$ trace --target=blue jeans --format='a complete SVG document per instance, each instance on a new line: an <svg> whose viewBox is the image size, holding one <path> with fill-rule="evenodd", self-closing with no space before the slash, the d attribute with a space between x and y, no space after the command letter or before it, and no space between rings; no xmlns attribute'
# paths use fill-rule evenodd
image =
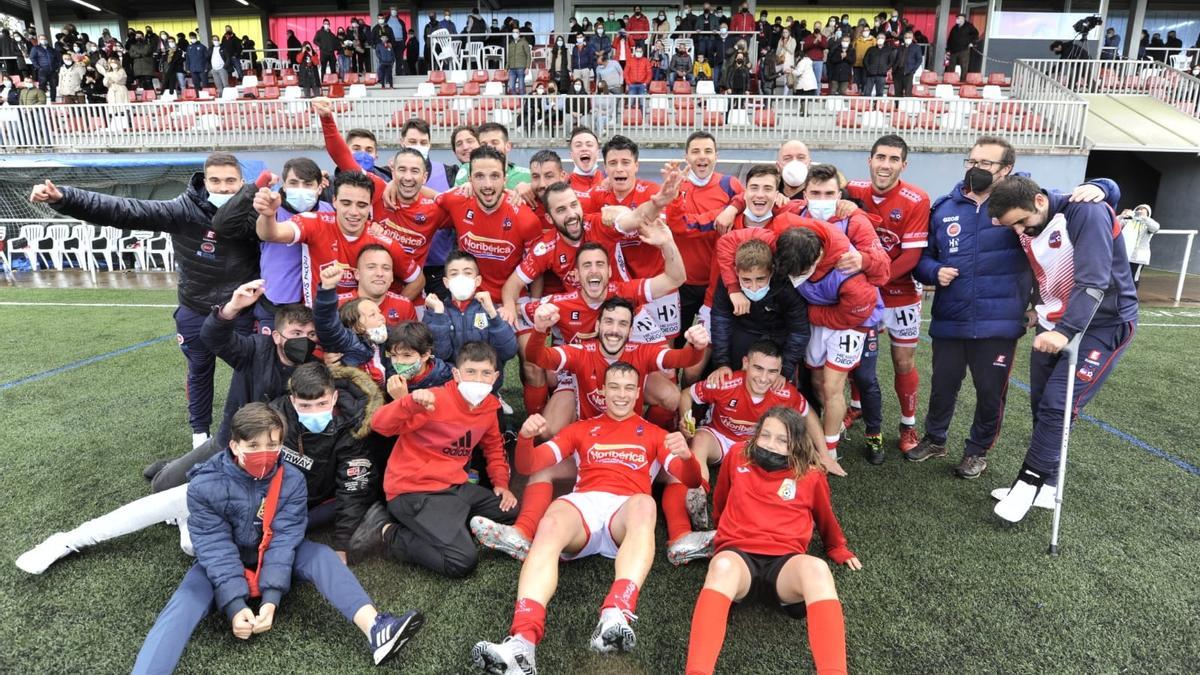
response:
<svg viewBox="0 0 1200 675"><path fill-rule="evenodd" d="M394 86L393 76L394 68L394 64L380 64L377 69L377 74L380 87L381 86Z"/></svg>
<svg viewBox="0 0 1200 675"><path fill-rule="evenodd" d="M133 668L133 674L173 673L194 629L208 614L222 609L215 606L213 585L198 562L191 567L148 633ZM349 622L362 607L373 604L355 576L328 546L304 539L296 549L293 565L293 579L312 583L321 595L338 609Z"/></svg>
<svg viewBox="0 0 1200 675"><path fill-rule="evenodd" d="M351 71L351 67L352 61L351 57L339 54L338 59L338 73L340 79L344 80L346 73Z"/></svg>
<svg viewBox="0 0 1200 675"><path fill-rule="evenodd" d="M813 61L812 66L817 84L817 93L819 96L821 89L821 84L825 69L825 65L823 61Z"/></svg>
<svg viewBox="0 0 1200 675"><path fill-rule="evenodd" d="M212 420L213 385L216 357L200 336L201 328L207 316L184 306L179 306L174 314L179 344L187 362L187 383L186 394L188 402L189 423L195 433L208 433ZM254 326L254 316L252 312L244 312L236 318L235 332L244 335L250 334Z"/></svg>
<svg viewBox="0 0 1200 675"><path fill-rule="evenodd" d="M642 107L647 93L647 85L643 84L629 84L627 87L627 92L631 97L635 97L635 103L638 107Z"/></svg>
<svg viewBox="0 0 1200 675"><path fill-rule="evenodd" d="M513 68L508 70L508 89L507 93L512 94L519 94L523 95L526 93L525 78L526 69L522 68Z"/></svg>

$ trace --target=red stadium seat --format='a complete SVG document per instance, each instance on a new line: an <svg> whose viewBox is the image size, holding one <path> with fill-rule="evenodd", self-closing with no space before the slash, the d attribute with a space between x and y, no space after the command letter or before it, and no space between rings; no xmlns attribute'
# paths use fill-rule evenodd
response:
<svg viewBox="0 0 1200 675"><path fill-rule="evenodd" d="M508 71L504 69L498 70L493 70L491 74L491 81L498 82L507 83L508 77Z"/></svg>
<svg viewBox="0 0 1200 675"><path fill-rule="evenodd" d="M466 82L463 86L462 95L467 96L480 96L481 92L480 83L473 80Z"/></svg>
<svg viewBox="0 0 1200 675"><path fill-rule="evenodd" d="M665 94L669 91L667 83L664 81L655 80L650 82L648 90L650 94Z"/></svg>
<svg viewBox="0 0 1200 675"><path fill-rule="evenodd" d="M393 112L387 126L394 128L400 128L410 119L409 110L406 108Z"/></svg>
<svg viewBox="0 0 1200 675"><path fill-rule="evenodd" d="M866 98L858 98L860 99L853 100L849 102L848 106L851 111L858 112L866 112L871 110L873 106L873 100Z"/></svg>
<svg viewBox="0 0 1200 675"><path fill-rule="evenodd" d="M439 85L445 83L447 80L445 72L440 70L433 70L428 73L428 82Z"/></svg>
<svg viewBox="0 0 1200 675"><path fill-rule="evenodd" d="M677 112L682 111L691 111L695 109L696 100L694 96L678 96L673 97L672 106Z"/></svg>
<svg viewBox="0 0 1200 675"><path fill-rule="evenodd" d="M837 113L835 120L836 126L844 128L859 128L861 124L857 113L851 110L845 110Z"/></svg>
<svg viewBox="0 0 1200 675"><path fill-rule="evenodd" d="M466 124L473 126L478 126L489 121L488 116L488 110L481 108L475 108L470 110L466 114Z"/></svg>
<svg viewBox="0 0 1200 675"><path fill-rule="evenodd" d="M276 86L268 86L263 88L262 97L263 99L270 100L278 99L280 96L280 89Z"/></svg>
<svg viewBox="0 0 1200 675"><path fill-rule="evenodd" d="M297 75L294 71L288 70L282 74L282 82L283 86L298 86L299 79Z"/></svg>
<svg viewBox="0 0 1200 675"><path fill-rule="evenodd" d="M914 87L913 91L914 97L927 99L933 97L934 90L932 86L921 85L919 84Z"/></svg>
<svg viewBox="0 0 1200 675"><path fill-rule="evenodd" d="M988 75L987 84L992 85L1006 87L1004 86L1009 86L1010 82L1008 78L1002 73L992 73Z"/></svg>
<svg viewBox="0 0 1200 675"><path fill-rule="evenodd" d="M925 106L926 111L935 114L943 114L946 110L946 101L936 100L926 101Z"/></svg>
<svg viewBox="0 0 1200 675"><path fill-rule="evenodd" d="M262 82L263 86L273 86L277 85L277 81L276 77L273 72L265 71L263 75Z"/></svg>
<svg viewBox="0 0 1200 675"><path fill-rule="evenodd" d="M984 79L982 73L974 72L970 72L966 74L965 83L978 86L982 86L984 83Z"/></svg>
<svg viewBox="0 0 1200 675"><path fill-rule="evenodd" d="M668 126L672 124L672 116L670 111L665 109L654 109L649 111L649 126Z"/></svg>
<svg viewBox="0 0 1200 675"><path fill-rule="evenodd" d="M336 83L329 85L328 98L343 98L345 94L345 89L343 84L334 82Z"/></svg>
<svg viewBox="0 0 1200 675"><path fill-rule="evenodd" d="M458 92L456 85L449 82L444 82L439 87L437 95L440 96L455 96Z"/></svg>
<svg viewBox="0 0 1200 675"><path fill-rule="evenodd" d="M702 118L704 126L708 126L712 127L723 126L725 122L725 113L720 111L705 111Z"/></svg>
<svg viewBox="0 0 1200 675"><path fill-rule="evenodd" d="M472 72L471 81L482 84L482 83L486 83L489 79L489 73L485 70L476 70Z"/></svg>
<svg viewBox="0 0 1200 675"><path fill-rule="evenodd" d="M692 107L687 109L678 109L675 116L677 126L686 127L692 127L696 125L696 116L695 111Z"/></svg>
<svg viewBox="0 0 1200 675"><path fill-rule="evenodd" d="M685 80L678 80L672 85L671 89L672 93L679 95L690 95L692 92L692 86Z"/></svg>
<svg viewBox="0 0 1200 675"><path fill-rule="evenodd" d="M960 76L956 72L952 71L948 71L944 73L942 83L956 86L960 84Z"/></svg>
<svg viewBox="0 0 1200 675"><path fill-rule="evenodd" d="M551 81L550 73L546 70L540 69L535 72L534 82L537 83L547 84Z"/></svg>
<svg viewBox="0 0 1200 675"><path fill-rule="evenodd" d="M641 126L643 123L643 119L641 111L636 108L625 109L622 115L622 121L625 126Z"/></svg>
<svg viewBox="0 0 1200 675"><path fill-rule="evenodd" d="M922 72L920 79L920 83L927 86L936 86L939 82L939 78L936 72L926 70Z"/></svg>
<svg viewBox="0 0 1200 675"><path fill-rule="evenodd" d="M1045 131L1047 127L1043 119L1040 115L1032 114L1027 114L1022 117L1022 127L1027 130L1038 131Z"/></svg>
<svg viewBox="0 0 1200 675"><path fill-rule="evenodd" d="M977 86L970 84L963 84L959 90L959 96L964 99L981 99L982 96Z"/></svg>
<svg viewBox="0 0 1200 675"><path fill-rule="evenodd" d="M358 73L348 72L344 79L344 84L350 85L359 83L360 77Z"/></svg>
<svg viewBox="0 0 1200 675"><path fill-rule="evenodd" d="M368 73L363 76L363 84L367 86L373 86L378 84L378 75L375 73Z"/></svg>
<svg viewBox="0 0 1200 675"><path fill-rule="evenodd" d="M997 128L996 120L993 116L981 113L972 113L970 120L970 127L973 129L986 131L993 130Z"/></svg>
<svg viewBox="0 0 1200 675"><path fill-rule="evenodd" d="M898 129L907 129L916 128L916 122L915 118L904 112L898 111L892 114L892 125Z"/></svg>
<svg viewBox="0 0 1200 675"><path fill-rule="evenodd" d="M327 73L322 80L322 84L326 86L337 84L339 81L338 75L335 73Z"/></svg>
<svg viewBox="0 0 1200 675"><path fill-rule="evenodd" d="M896 101L892 99L878 99L876 102L876 109L884 113L890 113L896 108Z"/></svg>
<svg viewBox="0 0 1200 675"><path fill-rule="evenodd" d="M461 125L461 119L459 113L453 110L445 110L440 113L440 121L445 127L450 128Z"/></svg>
<svg viewBox="0 0 1200 675"><path fill-rule="evenodd" d="M521 102L519 97L511 96L509 97L504 97L500 99L500 108L506 110L519 110Z"/></svg>
<svg viewBox="0 0 1200 675"><path fill-rule="evenodd" d="M753 120L755 126L772 128L777 126L776 110L769 108L762 108L754 111Z"/></svg>
<svg viewBox="0 0 1200 675"><path fill-rule="evenodd" d="M187 101L193 101L197 100L197 94L194 88L189 86L184 89L182 93L182 100Z"/></svg>
<svg viewBox="0 0 1200 675"><path fill-rule="evenodd" d="M938 117L934 114L926 112L927 113L921 113L916 116L916 124L917 128L926 129L938 129Z"/></svg>

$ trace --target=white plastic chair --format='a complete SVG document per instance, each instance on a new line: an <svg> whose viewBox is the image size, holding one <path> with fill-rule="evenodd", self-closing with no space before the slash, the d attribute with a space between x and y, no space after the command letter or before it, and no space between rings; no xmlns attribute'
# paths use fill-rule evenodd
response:
<svg viewBox="0 0 1200 675"><path fill-rule="evenodd" d="M957 98L956 90L953 85L945 84L938 84L935 88L935 98L942 99L950 99Z"/></svg>
<svg viewBox="0 0 1200 675"><path fill-rule="evenodd" d="M429 34L432 46L430 57L432 61L431 67L436 70L450 70L447 66L451 66L455 69L459 68L459 57L457 43L452 40L448 30L440 28Z"/></svg>
<svg viewBox="0 0 1200 675"><path fill-rule="evenodd" d="M844 98L831 98L826 99L825 106L828 112L840 112L847 109L847 104Z"/></svg>
<svg viewBox="0 0 1200 675"><path fill-rule="evenodd" d="M698 96L708 96L715 95L716 92L714 83L710 80L701 80L696 82L695 93Z"/></svg>
<svg viewBox="0 0 1200 675"><path fill-rule="evenodd" d="M22 242L23 246L17 247L14 242L12 252L24 254L29 263L32 271L37 271L39 264L39 259L42 254L49 255L50 249L43 249L39 248L45 238L45 230L43 225L25 225L20 228L18 240Z"/></svg>
<svg viewBox="0 0 1200 675"><path fill-rule="evenodd" d="M416 98L431 98L437 96L437 86L429 82L423 82L418 84L416 92Z"/></svg>
<svg viewBox="0 0 1200 675"><path fill-rule="evenodd" d="M285 100L298 100L303 98L303 90L298 86L293 85L291 86L285 86L282 97Z"/></svg>
<svg viewBox="0 0 1200 675"><path fill-rule="evenodd" d="M482 92L482 96L503 96L505 93L505 84L500 82L490 81L485 83Z"/></svg>
<svg viewBox="0 0 1200 675"><path fill-rule="evenodd" d="M498 108L492 110L491 113L492 121L502 124L508 127L515 125L515 118L514 111L508 109Z"/></svg>
<svg viewBox="0 0 1200 675"><path fill-rule="evenodd" d="M0 224L0 260L4 265L5 276L10 279L12 278L11 259L8 246L10 242L6 240L7 234L7 229L4 225Z"/></svg>
<svg viewBox="0 0 1200 675"><path fill-rule="evenodd" d="M917 114L923 111L923 103L919 99L911 98L902 98L896 108L901 112L911 114Z"/></svg>
<svg viewBox="0 0 1200 675"><path fill-rule="evenodd" d="M995 85L985 85L982 90L982 98L986 100L1002 100L1005 98L999 86Z"/></svg>
<svg viewBox="0 0 1200 675"><path fill-rule="evenodd" d="M225 101L237 101L240 95L238 89L231 86L232 87L227 87L220 92L220 100Z"/></svg>
<svg viewBox="0 0 1200 675"><path fill-rule="evenodd" d="M466 113L472 110L476 107L476 97L466 96L455 96L451 102L451 109L461 113Z"/></svg>
<svg viewBox="0 0 1200 675"><path fill-rule="evenodd" d="M101 227L99 239L103 239L105 245L101 248L97 248L95 240L92 244L92 250L95 255L101 256L104 260L109 271L114 271L120 266L121 260L118 244L121 237L121 232L118 228L110 226Z"/></svg>
<svg viewBox="0 0 1200 675"><path fill-rule="evenodd" d="M860 119L862 127L873 128L880 128L889 126L890 120L886 114L880 111L868 111L860 115Z"/></svg>
<svg viewBox="0 0 1200 675"><path fill-rule="evenodd" d="M121 258L121 267L125 268L124 259L124 254L132 254L135 259L135 269L148 270L147 244L154 235L152 231L138 230L132 230L129 235L120 237L118 244L118 254Z"/></svg>
<svg viewBox="0 0 1200 675"><path fill-rule="evenodd" d="M501 69L504 67L505 57L504 49L496 45L488 45L483 47L482 57L483 61L483 68L492 69L492 63L496 64L494 69Z"/></svg>
<svg viewBox="0 0 1200 675"><path fill-rule="evenodd" d="M262 61L264 72L279 70L281 62L278 58L263 58Z"/></svg>
<svg viewBox="0 0 1200 675"><path fill-rule="evenodd" d="M531 67L539 67L545 69L549 69L549 59L550 51L548 47L541 46L531 48Z"/></svg>
<svg viewBox="0 0 1200 675"><path fill-rule="evenodd" d="M357 83L351 85L345 96L347 98L354 99L367 97L367 92L365 84Z"/></svg>
<svg viewBox="0 0 1200 675"><path fill-rule="evenodd" d="M472 41L467 43L465 52L461 53L459 59L459 68L465 69L469 67L476 69L483 69L483 54L484 46L482 42Z"/></svg>
<svg viewBox="0 0 1200 675"><path fill-rule="evenodd" d="M670 97L666 95L653 95L649 97L649 109L654 110L669 110L671 107Z"/></svg>
<svg viewBox="0 0 1200 675"><path fill-rule="evenodd" d="M452 70L447 75L447 81L454 84L460 88L470 80L471 72L473 71L463 70Z"/></svg>
<svg viewBox="0 0 1200 675"><path fill-rule="evenodd" d="M750 124L749 112L744 109L730 110L727 115L726 124L728 126L749 126Z"/></svg>
<svg viewBox="0 0 1200 675"><path fill-rule="evenodd" d="M723 96L714 96L707 99L705 103L707 111L720 112L726 112L729 108L729 101L727 97Z"/></svg>
<svg viewBox="0 0 1200 675"><path fill-rule="evenodd" d="M258 76L246 74L242 79L240 83L240 88L256 88L259 83Z"/></svg>
<svg viewBox="0 0 1200 675"><path fill-rule="evenodd" d="M71 238L71 226L64 224L53 224L46 227L45 232L45 240L49 240L49 253L53 268L57 270L64 270L65 243Z"/></svg>
<svg viewBox="0 0 1200 675"><path fill-rule="evenodd" d="M77 224L71 230L70 237L67 241L74 241L74 246L68 247L65 241L62 250L64 264L68 256L74 256L77 267L90 271L93 267L92 254L92 247L95 239L94 226L86 224Z"/></svg>
<svg viewBox="0 0 1200 675"><path fill-rule="evenodd" d="M159 256L163 271L172 271L174 267L173 248L173 243L170 235L165 233L159 233L145 241L147 262L152 264L155 256Z"/></svg>

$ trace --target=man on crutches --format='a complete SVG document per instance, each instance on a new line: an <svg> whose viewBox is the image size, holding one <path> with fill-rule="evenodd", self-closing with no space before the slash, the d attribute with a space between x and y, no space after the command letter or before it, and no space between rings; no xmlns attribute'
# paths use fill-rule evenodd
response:
<svg viewBox="0 0 1200 675"><path fill-rule="evenodd" d="M1010 488L992 493L1000 499L993 511L1008 522L1020 522L1033 505L1061 510L1061 494L1057 494L1065 466L1066 436L1071 422L1098 392L1133 338L1137 321L1138 303L1124 244L1113 210L1105 203L1071 203L1066 196L1045 193L1032 179L1012 176L993 188L988 204L989 214L998 225L1014 229L1035 273L1039 303L1036 308L1038 326L1030 362L1030 392L1034 423L1030 444L1021 470Z"/></svg>

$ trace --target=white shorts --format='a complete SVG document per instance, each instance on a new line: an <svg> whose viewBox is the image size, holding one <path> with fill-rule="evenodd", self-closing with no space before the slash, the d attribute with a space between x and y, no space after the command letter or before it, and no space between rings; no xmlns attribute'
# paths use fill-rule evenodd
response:
<svg viewBox="0 0 1200 675"><path fill-rule="evenodd" d="M581 550L573 554L564 553L560 556L562 560L575 560L598 554L610 559L616 558L619 546L611 536L611 520L631 496L595 491L590 492L573 492L559 498L574 506L581 518L587 534L587 541Z"/></svg>
<svg viewBox="0 0 1200 675"><path fill-rule="evenodd" d="M921 322L921 302L909 305L884 309L883 324L887 331L892 344L907 347L916 347L919 341Z"/></svg>
<svg viewBox="0 0 1200 675"><path fill-rule="evenodd" d="M709 464L719 464L725 459L733 445L735 445L738 441L727 436L712 427L702 426L697 429L697 434L701 432L707 432L716 442L720 450L720 455L716 458L709 458Z"/></svg>
<svg viewBox="0 0 1200 675"><path fill-rule="evenodd" d="M636 315L630 340L634 342L650 343L676 338L681 331L681 319L680 296L677 290L662 297L643 304Z"/></svg>
<svg viewBox="0 0 1200 675"><path fill-rule="evenodd" d="M866 334L854 329L837 330L821 326L813 326L806 354L806 364L813 369L825 367L840 371L849 372L855 368L861 359Z"/></svg>
<svg viewBox="0 0 1200 675"><path fill-rule="evenodd" d="M563 370L557 373L557 378L556 385L552 393L556 393L562 391L569 391L578 394L577 389L577 381L573 372Z"/></svg>

